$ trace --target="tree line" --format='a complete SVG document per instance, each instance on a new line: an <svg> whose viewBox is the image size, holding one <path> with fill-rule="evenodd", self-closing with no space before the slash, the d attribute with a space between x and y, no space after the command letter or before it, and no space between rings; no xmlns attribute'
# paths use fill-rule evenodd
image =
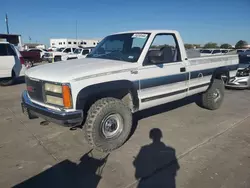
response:
<svg viewBox="0 0 250 188"><path fill-rule="evenodd" d="M209 48L216 48L231 49L233 48L232 45L231 45L227 43L226 43L219 45L218 44L213 42L208 42L210 43L207 43L202 47L206 49ZM243 48L249 44L246 41L242 40L241 40L237 42L235 46L236 49L240 49ZM186 49L200 48L201 46L202 45L192 44L184 44Z"/></svg>

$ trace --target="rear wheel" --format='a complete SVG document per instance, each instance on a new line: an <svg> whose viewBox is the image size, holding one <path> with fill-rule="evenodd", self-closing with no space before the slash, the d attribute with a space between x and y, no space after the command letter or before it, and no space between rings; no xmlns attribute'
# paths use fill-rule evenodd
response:
<svg viewBox="0 0 250 188"><path fill-rule="evenodd" d="M206 92L202 94L202 106L207 109L211 110L215 110L218 109L221 105L223 101L224 97L224 90L225 92L224 82L222 80L216 79L215 79L210 87Z"/></svg>
<svg viewBox="0 0 250 188"><path fill-rule="evenodd" d="M88 112L87 119L84 126L85 131L85 138L92 146L101 151L108 152L116 149L123 145L123 144L127 139L130 133L132 126L132 114L129 108L120 100L113 98L103 98L94 103L91 107Z"/></svg>
<svg viewBox="0 0 250 188"><path fill-rule="evenodd" d="M4 78L0 80L0 85L3 86L9 86L13 84L14 84L15 80L15 74L12 70L12 76L8 78Z"/></svg>

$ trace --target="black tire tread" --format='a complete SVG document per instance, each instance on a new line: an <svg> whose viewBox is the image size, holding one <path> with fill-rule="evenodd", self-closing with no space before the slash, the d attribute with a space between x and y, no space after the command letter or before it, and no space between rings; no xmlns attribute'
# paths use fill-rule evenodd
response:
<svg viewBox="0 0 250 188"><path fill-rule="evenodd" d="M88 143L93 147L100 151L104 152L108 152L116 149L120 147L126 140L126 139L121 141L123 142L116 144L118 143L113 143L113 147L111 148L106 148L102 146L104 145L97 145L94 140L94 124L95 120L98 115L102 110L104 108L110 105L117 105L121 108L123 108L127 110L131 117L131 121L132 119L132 114L129 108L120 100L113 98L102 98L94 103L90 108L88 112L86 121L84 127L85 138ZM132 128L132 122L131 125L123 125L126 126L131 126ZM126 137L128 137L130 132L128 132Z"/></svg>
<svg viewBox="0 0 250 188"><path fill-rule="evenodd" d="M221 105L223 101L225 88L224 85L223 81L218 79L214 79L211 85L208 90L204 93L202 95L202 106L207 109L211 110L215 110L219 108ZM215 104L214 101L213 96L213 92L215 89L219 89L221 93L222 97L221 102L220 100L219 104Z"/></svg>
<svg viewBox="0 0 250 188"><path fill-rule="evenodd" d="M6 81L7 79L5 81L1 80L0 81L0 86L9 86L14 84L15 80L15 74L12 70L12 76L10 77L8 81Z"/></svg>

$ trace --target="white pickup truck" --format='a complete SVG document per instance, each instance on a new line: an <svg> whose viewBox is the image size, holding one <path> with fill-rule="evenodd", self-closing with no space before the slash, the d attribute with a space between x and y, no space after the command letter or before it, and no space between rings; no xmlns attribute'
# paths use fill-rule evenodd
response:
<svg viewBox="0 0 250 188"><path fill-rule="evenodd" d="M67 55L72 54L75 52L73 51L77 48L61 48L57 49L57 51L53 51L44 53L43 59L49 62L51 62L55 61L55 62L63 60L63 58L67 57Z"/></svg>
<svg viewBox="0 0 250 188"><path fill-rule="evenodd" d="M124 32L111 35L104 38L92 52L85 58L34 67L30 69L26 72L26 78L27 90L22 93L22 105L23 111L30 119L40 117L48 121L67 126L81 126L84 130L86 140L94 147L102 151L111 151L121 146L126 140L130 133L132 125L132 113L197 94L200 94L203 107L212 110L218 109L222 103L224 96L224 83L222 79L235 76L238 65L238 55L226 55L188 59L182 39L177 31L165 30L146 30L144 31L136 31Z"/></svg>

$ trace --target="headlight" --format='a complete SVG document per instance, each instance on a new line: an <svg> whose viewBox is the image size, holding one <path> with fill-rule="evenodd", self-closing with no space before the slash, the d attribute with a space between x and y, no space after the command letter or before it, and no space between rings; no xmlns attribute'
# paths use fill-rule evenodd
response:
<svg viewBox="0 0 250 188"><path fill-rule="evenodd" d="M60 93L61 95L62 91L62 86L61 85L57 85L48 83L45 83L45 91L47 91L55 93Z"/></svg>
<svg viewBox="0 0 250 188"><path fill-rule="evenodd" d="M66 84L58 85L49 83L45 83L44 87L45 91L46 102L50 104L52 104L56 105L61 106L68 109L71 108L72 108L73 104L72 103L72 99L70 85Z"/></svg>
<svg viewBox="0 0 250 188"><path fill-rule="evenodd" d="M64 105L63 100L63 98L53 96L49 95L46 95L46 99L47 103L53 104L57 105L62 106Z"/></svg>

